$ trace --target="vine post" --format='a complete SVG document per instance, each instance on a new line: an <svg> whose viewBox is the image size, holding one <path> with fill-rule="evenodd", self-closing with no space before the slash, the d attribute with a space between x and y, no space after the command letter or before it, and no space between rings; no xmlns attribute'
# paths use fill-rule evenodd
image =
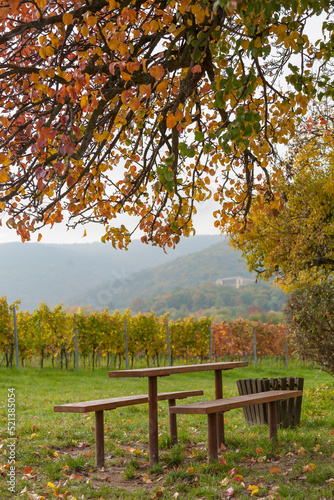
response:
<svg viewBox="0 0 334 500"><path fill-rule="evenodd" d="M17 327L16 314L16 310L15 305L14 303L13 309L13 313L14 329L15 343L16 361L16 366L19 370L20 367L19 362L19 353L18 340Z"/></svg>
<svg viewBox="0 0 334 500"><path fill-rule="evenodd" d="M125 346L125 350L126 366L127 371L129 367L128 358L128 345L127 328L127 321L125 317L124 320L124 330Z"/></svg>

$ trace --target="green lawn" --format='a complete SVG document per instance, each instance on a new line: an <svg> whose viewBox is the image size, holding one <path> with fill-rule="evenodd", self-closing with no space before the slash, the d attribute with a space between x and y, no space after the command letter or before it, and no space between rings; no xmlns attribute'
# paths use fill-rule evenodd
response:
<svg viewBox="0 0 334 500"><path fill-rule="evenodd" d="M246 426L242 410L235 410L225 414L227 448L220 451L219 462L209 466L206 461L207 423L205 416L178 416L179 444L171 449L169 445L167 403L159 404L160 450L160 463L151 470L148 465L148 429L147 404L105 412L105 438L106 466L104 470L95 469L94 430L94 414L61 414L52 412L55 404L113 396L147 393L147 379L109 379L107 369L72 371L40 370L36 368L14 369L0 368L1 412L0 468L0 499L14 498L36 500L62 498L73 499L149 499L153 498L188 499L266 498L279 499L332 499L334 494L334 378L300 363L289 367L263 362L256 370L253 366L223 373L224 396L237 395L236 382L238 378L297 376L305 378L301 425L295 429L279 430L277 446L268 441L268 428L264 426ZM214 375L208 371L167 377L158 379L158 391L204 389L204 399L214 398ZM8 439L8 391L15 388L15 440ZM13 485L14 493L8 490Z"/></svg>

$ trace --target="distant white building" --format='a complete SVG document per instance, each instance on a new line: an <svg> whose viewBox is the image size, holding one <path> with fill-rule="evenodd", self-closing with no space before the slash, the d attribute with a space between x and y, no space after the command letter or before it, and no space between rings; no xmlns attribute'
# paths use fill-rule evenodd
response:
<svg viewBox="0 0 334 500"><path fill-rule="evenodd" d="M255 278L232 277L231 277L228 278L216 279L216 284L222 286L231 286L237 288L235 289L239 289L240 286L244 286L248 284L255 283Z"/></svg>

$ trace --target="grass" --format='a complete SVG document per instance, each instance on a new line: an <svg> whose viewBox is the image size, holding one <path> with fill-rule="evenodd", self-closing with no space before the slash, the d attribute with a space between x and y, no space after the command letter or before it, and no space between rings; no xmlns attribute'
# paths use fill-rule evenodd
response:
<svg viewBox="0 0 334 500"><path fill-rule="evenodd" d="M0 499L37 500L63 498L70 500L104 499L143 500L154 498L182 499L239 499L254 498L328 500L334 496L334 379L328 375L296 362L287 369L283 364L267 362L223 373L224 396L237 395L236 380L242 378L293 376L305 377L301 425L295 429L279 429L277 446L268 441L268 429L264 425L247 426L241 409L225 413L227 449L220 450L218 463L207 464L207 422L204 416L183 415L178 417L179 444L171 448L168 432L168 403L159 403L159 464L149 469L148 462L148 429L147 404L105 412L105 442L106 468L99 471L95 466L94 431L94 414L62 414L53 412L53 406L60 403L142 393L147 392L147 379L109 379L105 368L99 368L94 371L82 370L78 372L31 368L19 369L0 368L1 420L0 453ZM214 398L214 375L208 371L189 374L181 374L158 379L158 390L162 392L184 389L204 389L203 399ZM9 441L7 395L10 388L15 388L15 441ZM15 469L14 492L8 490L11 464ZM14 454L10 455L13 442Z"/></svg>

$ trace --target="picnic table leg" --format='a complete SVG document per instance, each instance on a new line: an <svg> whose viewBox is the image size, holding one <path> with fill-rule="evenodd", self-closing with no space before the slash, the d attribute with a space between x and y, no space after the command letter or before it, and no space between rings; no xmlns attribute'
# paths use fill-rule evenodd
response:
<svg viewBox="0 0 334 500"><path fill-rule="evenodd" d="M212 461L218 460L218 456L217 425L217 414L215 413L210 413L206 416L208 416L208 456L209 462L214 462Z"/></svg>
<svg viewBox="0 0 334 500"><path fill-rule="evenodd" d="M103 410L95 412L95 438L96 460L96 465L99 467L104 467L104 421Z"/></svg>
<svg viewBox="0 0 334 500"><path fill-rule="evenodd" d="M177 435L177 418L176 414L169 412L169 421L170 431L171 441L173 445L177 444L178 440ZM175 399L170 399L169 402L169 408L173 406L175 406Z"/></svg>
<svg viewBox="0 0 334 500"><path fill-rule="evenodd" d="M217 424L216 429L217 427L217 441L219 447L221 444L225 444L224 425L224 413L222 412L217 412L216 414ZM222 371L220 370L215 370L215 395L216 399L220 399L223 398L222 375Z"/></svg>
<svg viewBox="0 0 334 500"><path fill-rule="evenodd" d="M270 439L275 440L277 440L277 424L276 405L276 401L271 401L273 402L269 402L268 406L269 424L269 435Z"/></svg>
<svg viewBox="0 0 334 500"><path fill-rule="evenodd" d="M158 463L158 415L157 392L157 376L148 376L148 393L149 399L148 403L149 409L149 463L151 467Z"/></svg>

